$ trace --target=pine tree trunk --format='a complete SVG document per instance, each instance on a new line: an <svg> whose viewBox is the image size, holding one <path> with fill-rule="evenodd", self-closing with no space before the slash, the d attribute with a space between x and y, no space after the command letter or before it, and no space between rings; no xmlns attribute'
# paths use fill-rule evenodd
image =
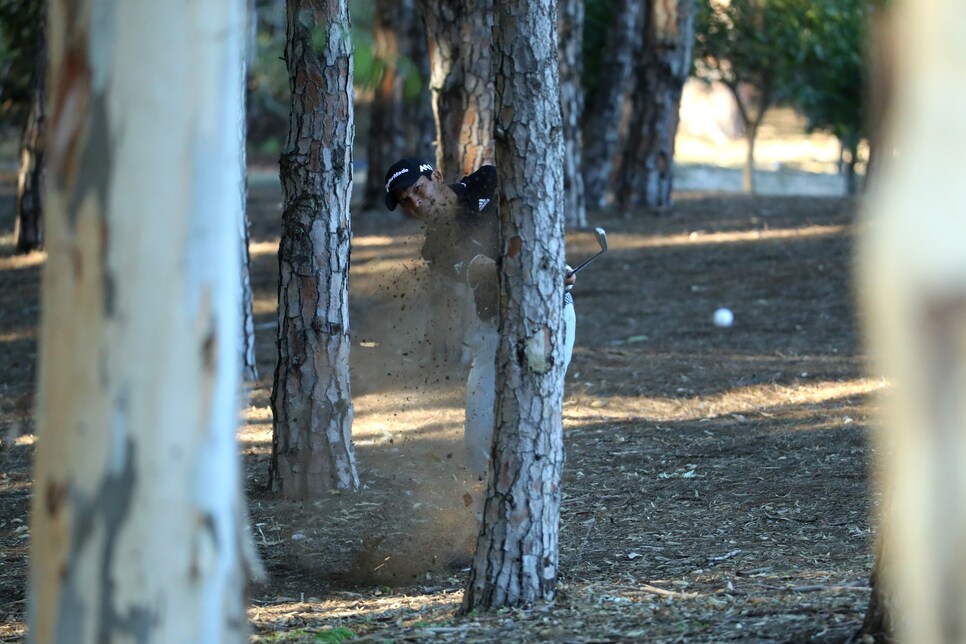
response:
<svg viewBox="0 0 966 644"><path fill-rule="evenodd" d="M90 20L93 1L55 0L49 4L51 102L45 211L48 257L44 268L39 362L38 429L31 530L29 637L30 642L247 642L244 600L242 479L235 438L238 382L239 268L236 227L239 216L239 73L244 6L235 0L104 4L97 20Z"/></svg>
<svg viewBox="0 0 966 644"><path fill-rule="evenodd" d="M564 239L561 212L563 179L562 166L563 149L556 56L556 2L516 0L500 3L496 19L497 85L500 89L497 150L501 189L500 214L505 253L501 261L501 319L497 369L496 428L482 527L462 607L464 611L510 606L524 606L554 597L557 580L561 472L563 465L562 416L563 364L563 293Z"/></svg>
<svg viewBox="0 0 966 644"><path fill-rule="evenodd" d="M493 0L421 0L429 42L430 82L437 133L437 165L447 177L459 177L469 174L494 159L493 138L494 96L492 53Z"/></svg>
<svg viewBox="0 0 966 644"><path fill-rule="evenodd" d="M46 70L47 50L45 42L46 32L43 23L39 30L41 41L38 47L38 54L36 66L31 83L31 102L23 135L16 201L16 216L15 227L16 249L18 253L27 253L44 248L42 199L45 170L44 154L46 145ZM42 7L40 11L42 24L46 10Z"/></svg>
<svg viewBox="0 0 966 644"><path fill-rule="evenodd" d="M559 71L561 94L560 100L563 126L564 154L564 204L563 208L565 224L568 228L587 227L587 222L581 161L582 135L580 125L583 114L583 90L581 81L582 69L584 10L583 0L560 0L558 7Z"/></svg>
<svg viewBox="0 0 966 644"><path fill-rule="evenodd" d="M351 228L349 209L351 193L354 126L351 46L347 0L288 0L288 38L285 55L290 77L292 104L289 134L279 165L284 197L279 258L278 356L271 402L274 416L271 484L274 491L287 498L303 498L321 495L333 489L356 489L359 484L351 438L353 408L350 396L348 286Z"/></svg>
<svg viewBox="0 0 966 644"><path fill-rule="evenodd" d="M416 96L409 95L423 70L422 59L425 55L425 28L415 9L415 0L377 0L374 18L374 57L385 66L382 77L375 89L373 100L370 107L370 123L366 148L368 172L364 192L364 207L368 209L384 209L385 188L384 184L385 172L391 164L403 157L421 156L432 152L424 145L418 145L419 141L433 138L422 133L425 123L420 116L421 105L431 112L429 91L421 92ZM426 76L419 85L427 86Z"/></svg>
<svg viewBox="0 0 966 644"><path fill-rule="evenodd" d="M690 72L694 35L695 0L643 0L646 29L635 75L633 98L636 127L632 127L628 139L617 196L618 203L623 207L642 206L656 208L670 206L673 183L673 160L680 102L683 86Z"/></svg>
<svg viewBox="0 0 966 644"><path fill-rule="evenodd" d="M634 68L634 62L639 40L643 37L642 20L643 14L641 0L615 0L613 8L614 21L609 31L608 47L605 53L596 89L591 96L584 119L583 134L583 166L582 170L586 204L590 209L606 208L610 199L608 193L614 168L614 160L619 151L618 144L622 111Z"/></svg>
<svg viewBox="0 0 966 644"><path fill-rule="evenodd" d="M248 71L255 49L255 33L256 17L254 0L244 0L246 8L247 21L241 54L243 62L239 79L241 87L240 97L241 103L238 126L241 178L239 185L241 208L238 221L241 265L241 306L240 345L241 369L242 379L251 382L258 379L255 344L253 301L253 294L251 282L250 239L250 227L247 212L247 90Z"/></svg>

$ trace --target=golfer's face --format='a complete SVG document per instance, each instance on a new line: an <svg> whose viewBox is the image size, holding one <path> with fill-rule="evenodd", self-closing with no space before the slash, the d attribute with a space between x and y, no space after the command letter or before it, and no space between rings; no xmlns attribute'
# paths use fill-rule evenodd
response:
<svg viewBox="0 0 966 644"><path fill-rule="evenodd" d="M397 190L395 195L400 206L406 214L416 219L424 221L430 218L434 212L436 200L436 186L430 177L423 175L410 187Z"/></svg>

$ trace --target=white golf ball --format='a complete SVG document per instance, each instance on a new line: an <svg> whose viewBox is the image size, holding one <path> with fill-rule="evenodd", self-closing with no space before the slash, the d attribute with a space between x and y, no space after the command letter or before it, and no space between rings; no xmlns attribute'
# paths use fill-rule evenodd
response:
<svg viewBox="0 0 966 644"><path fill-rule="evenodd" d="M716 326L724 328L730 327L733 323L734 319L734 314L729 308L719 308L714 313L713 318L713 322Z"/></svg>

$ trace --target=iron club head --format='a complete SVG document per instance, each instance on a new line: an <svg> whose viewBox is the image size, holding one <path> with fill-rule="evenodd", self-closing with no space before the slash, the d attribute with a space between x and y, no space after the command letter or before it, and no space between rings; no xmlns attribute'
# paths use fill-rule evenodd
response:
<svg viewBox="0 0 966 644"><path fill-rule="evenodd" d="M599 245L602 251L606 251L608 248L606 232L602 227L595 227L595 234Z"/></svg>
<svg viewBox="0 0 966 644"><path fill-rule="evenodd" d="M605 229L596 226L595 231L596 238L601 249L597 254L588 259L571 271L572 274L575 274L603 253L607 251L607 241Z"/></svg>

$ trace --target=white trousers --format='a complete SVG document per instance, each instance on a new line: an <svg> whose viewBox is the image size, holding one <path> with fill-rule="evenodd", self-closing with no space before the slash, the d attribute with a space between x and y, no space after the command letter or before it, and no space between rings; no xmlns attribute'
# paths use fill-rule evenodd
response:
<svg viewBox="0 0 966 644"><path fill-rule="evenodd" d="M466 451L466 461L472 476L484 477L490 460L495 419L496 358L499 339L497 321L489 323L482 321L468 343L473 355L472 365L468 376L466 397L464 442ZM576 316L573 304L568 302L564 308L564 374L569 367L575 341Z"/></svg>

